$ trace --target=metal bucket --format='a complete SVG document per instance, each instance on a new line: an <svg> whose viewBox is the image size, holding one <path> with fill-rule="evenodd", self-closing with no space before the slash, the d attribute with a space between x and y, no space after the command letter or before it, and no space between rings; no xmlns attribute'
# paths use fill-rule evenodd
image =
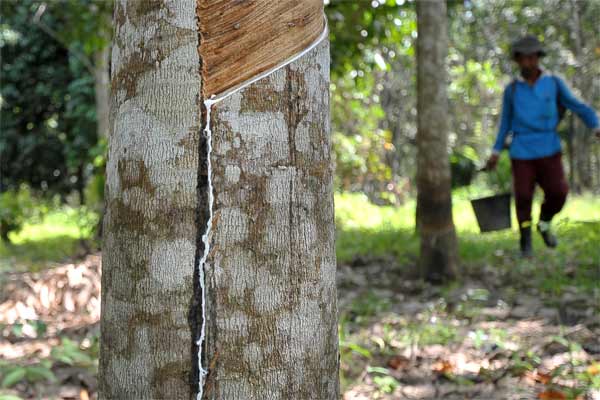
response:
<svg viewBox="0 0 600 400"><path fill-rule="evenodd" d="M506 193L488 197L470 200L475 213L481 232L487 232L507 229L511 229L511 218L510 207L511 193Z"/></svg>

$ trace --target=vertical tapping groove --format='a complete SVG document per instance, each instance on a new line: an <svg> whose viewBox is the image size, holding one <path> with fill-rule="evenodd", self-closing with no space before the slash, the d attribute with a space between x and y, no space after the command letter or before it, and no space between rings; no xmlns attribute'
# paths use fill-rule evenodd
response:
<svg viewBox="0 0 600 400"><path fill-rule="evenodd" d="M209 251L210 229L212 222L212 190L210 156L211 149L210 126L210 104L206 104L203 98L204 77L203 70L203 61L200 49L202 42L200 22L201 0L196 1L196 20L198 36L198 53L199 57L198 72L201 82L197 104L199 108L200 124L197 153L198 159L196 198L197 198L196 215L196 241L195 245L193 296L189 313L192 339L191 344L192 364L190 382L192 391L197 399L201 400L203 396L204 379L207 373L203 365L203 350L206 320L206 303L204 273L206 259Z"/></svg>
<svg viewBox="0 0 600 400"><path fill-rule="evenodd" d="M189 314L191 323L192 332L192 375L191 380L192 392L197 394L198 399L202 398L203 379L206 373L203 367L203 359L202 348L206 322L205 313L206 306L205 299L204 266L209 249L209 230L212 219L212 209L211 205L212 191L209 166L210 154L210 136L206 136L207 127L202 125L209 122L208 111L204 109L205 103L199 102L201 118L201 133L198 142L197 198L196 217L196 228L197 226L194 266L193 300Z"/></svg>
<svg viewBox="0 0 600 400"><path fill-rule="evenodd" d="M201 146L199 156L206 155L206 189L207 201L198 204L198 209L200 209L202 204L208 203L208 218L206 222L206 227L201 237L201 243L196 243L197 254L201 253L197 250L203 247L202 256L198 261L198 280L200 291L200 300L202 312L202 320L200 324L200 330L196 344L198 351L197 359L198 383L198 393L197 400L202 400L204 385L204 379L209 371L203 367L203 361L202 348L204 344L204 338L206 334L206 287L204 279L204 270L210 249L210 238L212 229L213 209L213 201L214 203L212 180L212 166L210 158L212 151L212 133L210 127L210 112L214 102L211 100L204 100L203 105L204 106L203 113L205 116L204 123L203 136L200 141L205 140L206 150ZM199 226L197 240L200 235L200 224Z"/></svg>
<svg viewBox="0 0 600 400"><path fill-rule="evenodd" d="M196 361L194 368L198 378L197 400L202 400L204 384L205 378L208 372L203 366L204 359L203 350L206 328L206 297L205 276L204 272L207 259L210 249L210 244L213 213L213 203L212 168L211 161L212 143L210 121L211 108L213 103L211 100L204 100L202 113L205 117L204 121L203 135L200 142L205 144L205 146L199 145L199 160L203 160L205 154L206 160L206 185L198 185L199 192L206 186L205 194L207 198L205 202L199 201L198 208L199 211L208 202L208 218L206 218L206 227L203 234L201 234L202 223L198 225L196 256L200 255L200 248L202 248L202 255L197 261L195 269L197 272L198 282L195 286L199 288L199 301L201 309L201 321L197 327L195 342L197 350ZM199 162L199 182L202 178L202 169ZM205 197L199 193L199 200Z"/></svg>

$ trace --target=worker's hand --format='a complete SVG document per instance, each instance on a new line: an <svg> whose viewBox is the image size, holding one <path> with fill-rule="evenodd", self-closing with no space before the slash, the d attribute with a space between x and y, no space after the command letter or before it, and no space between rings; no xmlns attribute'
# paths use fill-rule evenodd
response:
<svg viewBox="0 0 600 400"><path fill-rule="evenodd" d="M485 171L490 171L495 170L496 167L499 159L499 154L497 153L493 153L488 160L484 168Z"/></svg>

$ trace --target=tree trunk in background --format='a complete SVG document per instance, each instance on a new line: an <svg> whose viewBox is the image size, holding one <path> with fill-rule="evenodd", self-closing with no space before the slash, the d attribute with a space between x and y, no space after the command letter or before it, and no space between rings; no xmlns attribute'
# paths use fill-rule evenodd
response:
<svg viewBox="0 0 600 400"><path fill-rule="evenodd" d="M572 135L573 157L573 181L574 185L572 188L577 194L593 188L592 159L591 143L593 139L590 134L589 130L581 120L577 117L574 122L574 129L570 134ZM574 87L577 88L583 101L589 101L591 97L593 86L590 80L593 76L589 73L589 69L586 64L586 58L583 52L584 44L584 39L581 24L582 3L576 0L571 0L571 6L572 16L571 20L573 24L571 30L572 48L575 58L577 66L573 81Z"/></svg>
<svg viewBox="0 0 600 400"><path fill-rule="evenodd" d="M109 95L110 97L109 56L110 46L107 46L94 54L94 70L95 92L95 99L97 123L97 128L98 138L106 138L109 131Z"/></svg>
<svg viewBox="0 0 600 400"><path fill-rule="evenodd" d="M417 106L418 110L417 155L417 223L421 241L419 264L421 272L427 279L437 281L455 276L457 267L457 241L452 216L451 185L451 177L449 159L447 148L448 136L448 111L446 59L448 51L446 1L417 1L417 14L418 35L417 44Z"/></svg>
<svg viewBox="0 0 600 400"><path fill-rule="evenodd" d="M172 2L128 0L116 2L114 17L115 32L112 54L111 126L106 174L102 291L100 375L100 399L189 399L194 396L193 357L193 335L187 318L193 296L194 270L198 228L196 221L198 207L205 209L206 203L199 205L197 197L198 155L200 125L199 96L201 83L199 73L198 38L194 0Z"/></svg>
<svg viewBox="0 0 600 400"><path fill-rule="evenodd" d="M207 399L338 399L338 356L335 269L333 190L333 166L330 154L329 113L329 43L323 43L297 61L213 106L213 171L215 221L209 258L205 269L208 295L207 357L206 364L211 366L205 388Z"/></svg>
<svg viewBox="0 0 600 400"><path fill-rule="evenodd" d="M110 44L94 54L94 70L95 92L95 105L97 125L97 136L99 140L108 138L110 126L110 73L109 69L110 55ZM96 229L96 237L101 238L103 233L104 207L102 202L99 208L99 220ZM81 199L83 205L83 196Z"/></svg>
<svg viewBox="0 0 600 400"><path fill-rule="evenodd" d="M214 199L208 258L204 267L206 291L206 339L202 346L203 366L208 369L203 399L339 399L333 193L333 167L330 155L329 111L329 43L322 43L300 59L212 107L212 180ZM197 15L196 0L145 2L131 0L116 4L112 78L111 131L107 167L106 206L102 293L100 399L191 399L198 393L198 355L195 343L202 320L198 259L205 249L201 239L209 219L207 153L207 140L201 133L203 127Z"/></svg>

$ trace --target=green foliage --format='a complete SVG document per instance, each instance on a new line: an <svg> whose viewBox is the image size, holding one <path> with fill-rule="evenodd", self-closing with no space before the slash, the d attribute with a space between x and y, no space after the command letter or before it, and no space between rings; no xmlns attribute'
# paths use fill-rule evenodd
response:
<svg viewBox="0 0 600 400"><path fill-rule="evenodd" d="M491 188L495 193L506 193L511 191L512 184L512 180L511 163L508 154L505 152L500 155L496 169L493 171L486 173L485 176L487 187Z"/></svg>
<svg viewBox="0 0 600 400"><path fill-rule="evenodd" d="M480 233L469 199L483 194L461 190L454 192L453 213L459 240L459 251L464 269L479 268L487 263L503 269L512 270L518 264L520 271L530 267L541 290L548 293L561 294L564 288L573 285L593 293L597 275L597 264L598 256L596 243L600 240L600 200L591 196L570 198L565 208L554 223L556 230L563 243L553 253L546 249L538 235L534 235L534 248L543 262L530 263L518 257L516 218L513 213L513 229L485 234ZM393 257L399 265L414 265L419 250L418 238L414 233L414 202L409 202L401 207L377 206L369 202L365 195L343 193L335 195L337 238L337 258L340 263L346 263L358 258L377 259ZM473 298L464 305L464 313L469 315L472 311ZM534 203L533 215L538 215L541 200L538 196ZM567 265L576 265L578 272L574 276L568 272Z"/></svg>
<svg viewBox="0 0 600 400"><path fill-rule="evenodd" d="M355 322L359 323L366 322L368 318L379 314L389 309L390 305L389 299L379 297L369 291L367 294L355 300L350 307L349 315Z"/></svg>
<svg viewBox="0 0 600 400"><path fill-rule="evenodd" d="M58 33L64 43L81 46L81 48L86 55L91 55L109 45L113 28L111 19L113 7L113 0L63 0L61 13L68 24L66 29L61 29Z"/></svg>
<svg viewBox="0 0 600 400"><path fill-rule="evenodd" d="M59 345L52 348L51 352L49 357L41 360L11 360L11 362L0 360L0 389L9 389L20 383L34 384L40 382L56 383L57 379L54 371L58 368L66 366L86 369L96 372L98 367L99 347L99 338L96 333L84 339L81 344L63 336ZM5 399L11 399L11 395L5 394L0 394L0 400Z"/></svg>
<svg viewBox="0 0 600 400"><path fill-rule="evenodd" d="M436 344L445 345L454 342L457 338L457 329L445 321L439 321L439 323L426 322L418 324L410 324L404 329L399 330L398 335L398 339L403 343L410 345L424 346Z"/></svg>
<svg viewBox="0 0 600 400"><path fill-rule="evenodd" d="M0 361L0 375L2 378L0 385L1 388L10 388L22 381L33 383L43 381L53 382L57 379L51 369L52 362L48 360L44 360L36 364L30 365L11 364Z"/></svg>
<svg viewBox="0 0 600 400"><path fill-rule="evenodd" d="M91 356L81 349L79 344L65 337L61 339L61 344L53 348L50 355L55 360L71 366L90 367L94 366L95 362Z"/></svg>
<svg viewBox="0 0 600 400"><path fill-rule="evenodd" d="M502 349L507 347L507 339L508 334L505 330L497 328L492 328L488 329L478 329L474 331L469 332L469 338L473 341L473 346L477 349L483 349L487 344L488 348L496 347Z"/></svg>
<svg viewBox="0 0 600 400"><path fill-rule="evenodd" d="M38 320L23 320L25 321L16 322L11 325L11 334L18 338L24 338L23 331L24 327L27 326L31 327L36 334L36 337L43 337L47 329L47 325L44 321ZM3 328L3 324L0 324L0 329Z"/></svg>
<svg viewBox="0 0 600 400"><path fill-rule="evenodd" d="M455 188L470 185L473 179L477 169L477 165L478 157L474 148L470 146L464 146L461 148L455 148L454 151L450 157L450 162L452 182L452 187Z"/></svg>
<svg viewBox="0 0 600 400"><path fill-rule="evenodd" d="M22 228L26 220L33 218L34 216L39 217L43 209L40 207L35 207L34 202L32 198L30 189L25 185L21 185L17 190L8 190L0 193L0 238L5 242L10 242L9 234L12 232L18 233Z"/></svg>
<svg viewBox="0 0 600 400"><path fill-rule="evenodd" d="M336 186L342 190L363 191L375 202L387 204L400 204L408 194L407 179L398 175L398 158L401 150L395 136L396 129L388 121L384 88L385 74L390 73L393 62L401 57L412 57L412 45L416 32L413 6L407 2L387 1L363 2L334 1L330 2L326 8L330 23L330 31L332 66L332 83L331 87L333 144L337 164Z"/></svg>
<svg viewBox="0 0 600 400"><path fill-rule="evenodd" d="M29 184L33 189L64 194L74 189L81 190L86 176L92 169L92 160L89 150L97 143L94 89L94 81L87 60L82 55L81 47L96 48L100 43L94 44L97 39L90 39L90 43L82 41L80 34L72 34L73 42L68 42L66 25L74 29L78 25L69 23L86 3L89 9L110 7L110 2L95 3L74 1L41 3L31 0L16 2L1 2L3 22L0 26L0 50L4 61L1 66L2 86L0 93L0 106L3 117L0 121L0 167L3 171L0 183L0 189L15 188L24 182ZM78 20L96 18L86 13L77 15ZM45 7L37 23L34 16L38 13ZM98 24L88 24L84 29L93 29Z"/></svg>
<svg viewBox="0 0 600 400"><path fill-rule="evenodd" d="M84 191L84 195L86 206L90 207L97 211L102 211L104 200L105 178L105 171L107 148L107 143L106 139L100 139L98 143L93 147L89 151L93 166L93 173L88 180Z"/></svg>
<svg viewBox="0 0 600 400"><path fill-rule="evenodd" d="M0 400L23 400L22 398L14 395L8 394L4 394L0 393Z"/></svg>
<svg viewBox="0 0 600 400"><path fill-rule="evenodd" d="M390 376L390 372L387 368L377 367L372 367L367 367L367 372L373 375L373 380L379 391L383 393L393 393L400 384L393 376Z"/></svg>
<svg viewBox="0 0 600 400"><path fill-rule="evenodd" d="M341 190L361 191L378 204L401 204L414 190L411 181L415 173L416 96L414 48L416 33L414 2L400 1L351 2L331 0L326 8L330 23L332 64L332 116L333 142L338 168L336 183ZM449 26L450 46L448 59L449 89L449 150L455 187L469 185L475 164L481 166L488 157L497 129L503 89L516 73L514 64L507 55L510 42L526 32L534 33L544 40L549 53L543 63L545 69L563 74L582 89L582 80L595 76L600 72L600 52L596 49L598 2L573 2L566 6L559 0L502 0L494 2L469 1L449 3ZM489 175L484 181L487 191L506 191L510 190L509 165L501 163L499 175ZM578 4L583 48L577 55L572 34L574 4ZM600 107L600 91L588 90L585 100ZM467 156L465 149L475 150Z"/></svg>
<svg viewBox="0 0 600 400"><path fill-rule="evenodd" d="M360 83L360 78L371 72L376 68L383 69L387 68L385 59L398 43L402 43L412 56L412 41L404 40L416 35L416 22L414 18L414 7L410 2L391 0L385 0L357 2L350 2L342 0L331 0L326 8L330 23L330 40L333 45L331 50L332 72L334 76L340 76L350 71L362 71L357 80Z"/></svg>
<svg viewBox="0 0 600 400"><path fill-rule="evenodd" d="M99 217L97 212L87 207L60 206L58 198L52 203L45 205L36 205L36 209L47 207L43 218L31 218L25 221L19 233L12 234L10 245L0 243L0 271L8 269L35 271L47 267L47 262L59 262L71 257L78 252L81 240L91 241L95 225Z"/></svg>

